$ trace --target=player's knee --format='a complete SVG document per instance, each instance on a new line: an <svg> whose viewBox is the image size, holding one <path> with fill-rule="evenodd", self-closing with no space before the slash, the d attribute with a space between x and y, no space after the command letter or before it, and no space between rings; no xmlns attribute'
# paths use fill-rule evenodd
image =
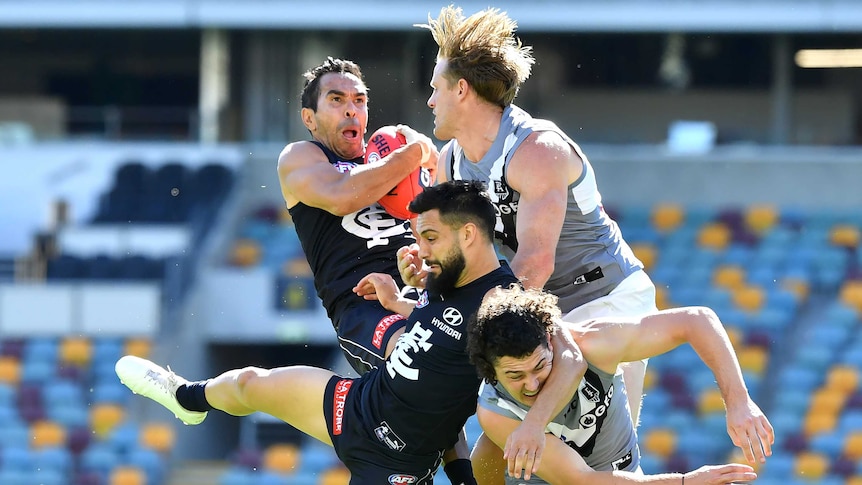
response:
<svg viewBox="0 0 862 485"><path fill-rule="evenodd" d="M269 372L267 370L249 366L251 367L246 367L240 370L236 377L236 384L239 394L244 395L254 388L257 382Z"/></svg>

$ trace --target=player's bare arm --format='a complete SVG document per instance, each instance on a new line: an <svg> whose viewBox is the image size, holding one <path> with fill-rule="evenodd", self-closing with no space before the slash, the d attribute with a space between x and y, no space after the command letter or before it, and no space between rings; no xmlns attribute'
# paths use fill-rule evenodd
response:
<svg viewBox="0 0 862 485"><path fill-rule="evenodd" d="M569 405L572 396L576 393L580 382L586 373L587 365L575 341L568 332L556 332L551 338L554 356L551 371L542 391L522 422L508 436L503 450L510 472L519 477L521 470L525 470L524 476L527 480L536 472L543 457L545 446L545 428L549 422Z"/></svg>
<svg viewBox="0 0 862 485"><path fill-rule="evenodd" d="M561 440L549 434L544 456L536 472L541 478L553 485L613 485L628 484L679 485L682 481L682 474L643 475L622 471L596 471L589 467L581 456ZM743 464L729 464L714 466L705 466L685 474L685 482L689 485L716 485L755 480L756 476L751 467ZM518 426L519 421L481 407L476 411L479 422L488 437L499 447L505 443L506 437ZM488 483L502 483L503 477L495 477L494 481ZM481 481L478 485L487 485Z"/></svg>
<svg viewBox="0 0 862 485"><path fill-rule="evenodd" d="M390 155L377 162L358 166L347 173L341 173L328 163L326 156L315 144L307 141L290 143L280 154L278 164L278 172L282 193L288 208L301 201L307 205L325 210L336 215L346 215L369 205L383 197L394 185L418 167L422 161L422 148L417 144L410 144L393 151Z"/></svg>
<svg viewBox="0 0 862 485"><path fill-rule="evenodd" d="M727 334L715 312L706 307L687 307L667 310L640 318L623 319L619 318L587 321L570 327L574 338L587 360L607 372L614 372L620 362L636 361L665 353L684 343L688 342L715 376L727 409L728 433L735 445L740 447L749 462L765 462L765 457L771 455L771 446L774 441L773 428L761 410L751 399L744 382L740 366Z"/></svg>
<svg viewBox="0 0 862 485"><path fill-rule="evenodd" d="M568 185L582 175L583 164L577 154L558 134L550 132L538 132L530 135L515 152L508 169L507 178L512 188L520 193L516 234L518 242L518 251L510 263L513 271L526 286L542 288L554 270L555 253L565 216Z"/></svg>

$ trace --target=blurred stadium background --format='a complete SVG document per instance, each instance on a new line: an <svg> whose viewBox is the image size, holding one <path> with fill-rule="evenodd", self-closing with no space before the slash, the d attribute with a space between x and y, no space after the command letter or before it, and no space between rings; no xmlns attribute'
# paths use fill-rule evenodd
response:
<svg viewBox="0 0 862 485"><path fill-rule="evenodd" d="M371 129L402 121L430 134L432 115L424 105L436 50L429 33L412 27L444 6L435 2L250 0L0 0L0 405L0 485L334 485L348 482L331 450L264 416L236 419L213 413L205 426L188 428L119 385L112 368L122 353L147 355L197 379L240 365L318 364L346 372L278 190L275 166L282 145L308 136L297 117L300 74L329 54L359 61L371 90ZM752 393L777 429L774 454L760 470L759 484L862 484L862 324L862 189L862 3L852 0L540 0L496 3L519 22L522 41L534 46L538 63L516 102L535 115L555 119L585 150L596 168L605 203L658 285L659 306L706 304L716 309L730 331ZM686 471L704 464L740 459L727 437L721 400L711 376L688 346L650 361L640 436L645 472ZM461 4L469 14L489 5L470 1ZM479 426L471 420L467 429L474 440Z"/></svg>

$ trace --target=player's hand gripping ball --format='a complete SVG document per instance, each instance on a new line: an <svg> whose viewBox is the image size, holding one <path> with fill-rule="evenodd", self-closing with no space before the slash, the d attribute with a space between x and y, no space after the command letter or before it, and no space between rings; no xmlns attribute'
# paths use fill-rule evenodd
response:
<svg viewBox="0 0 862 485"><path fill-rule="evenodd" d="M377 202L391 215L400 219L411 219L417 215L407 210L407 205L426 187L431 184L430 174L426 169L419 167L400 182ZM371 163L381 160L397 149L406 144L406 138L401 134L396 132L396 126L383 126L371 134L366 148L365 163Z"/></svg>

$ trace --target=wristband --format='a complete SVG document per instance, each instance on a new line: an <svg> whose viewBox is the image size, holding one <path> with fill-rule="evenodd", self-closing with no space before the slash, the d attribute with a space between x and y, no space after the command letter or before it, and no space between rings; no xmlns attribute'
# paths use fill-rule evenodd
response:
<svg viewBox="0 0 862 485"><path fill-rule="evenodd" d="M444 471L452 484L455 485L478 485L473 475L471 460L467 459L456 459L444 465Z"/></svg>

